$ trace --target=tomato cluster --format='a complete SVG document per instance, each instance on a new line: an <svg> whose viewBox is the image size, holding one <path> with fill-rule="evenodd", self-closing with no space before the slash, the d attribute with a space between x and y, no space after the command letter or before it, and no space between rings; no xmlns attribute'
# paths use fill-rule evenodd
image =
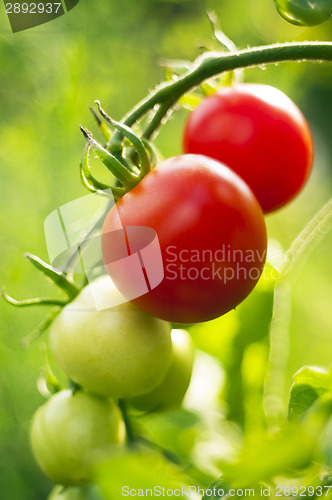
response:
<svg viewBox="0 0 332 500"><path fill-rule="evenodd" d="M270 86L254 84L240 84L230 87L225 87L201 102L189 117L183 135L184 154L164 161L153 170L133 189L122 197L105 219L102 238L102 250L105 267L119 290L139 308L159 318L176 323L197 323L213 319L236 307L251 291L260 277L266 258L266 230L263 214L280 208L294 198L304 185L310 173L313 157L313 143L309 126L297 106L282 92ZM158 274L158 260L149 254L149 262L144 264L147 284L145 292L134 294L140 287L142 275L133 273L131 265L119 267L114 266L120 261L119 243L122 239L128 257L142 256L149 243L141 232L142 227L152 228L158 238L163 265L163 274L157 285L152 282Z"/></svg>
<svg viewBox="0 0 332 500"><path fill-rule="evenodd" d="M68 487L63 494L63 498L88 498L85 487L93 478L93 466L105 450L109 452L110 447L123 446L125 439L125 425L116 400L125 398L130 406L144 412L163 411L175 408L181 404L189 385L194 358L194 350L191 338L185 330L172 330L169 323L149 315L127 302L119 293L108 276L102 276L84 288L78 296L64 308L51 326L50 337L50 346L57 363L77 386L77 391L63 390L54 394L34 415L31 430L31 444L36 459L43 471L55 482ZM112 306L98 311L95 306L101 300ZM62 497L58 487L50 494L50 499Z"/></svg>
<svg viewBox="0 0 332 500"><path fill-rule="evenodd" d="M171 324L188 324L209 321L233 309L248 296L261 276L266 258L267 238L264 214L284 205L300 191L308 177L312 163L313 147L310 130L301 112L283 93L269 86L244 84L222 89L206 99L191 113L184 131L184 154L160 163L118 201L104 219L101 243L106 274L84 287L78 295L64 307L51 326L50 347L56 361L77 387L76 391L63 390L53 395L36 413L32 421L31 442L35 456L42 469L53 481L69 487L62 498L86 498L84 486L91 481L94 462L109 447L122 446L125 439L124 421L116 401L125 399L130 408L143 412L172 410L181 404L189 386L194 360L194 347L188 331L172 329ZM50 498L59 498L59 490L55 488Z"/></svg>

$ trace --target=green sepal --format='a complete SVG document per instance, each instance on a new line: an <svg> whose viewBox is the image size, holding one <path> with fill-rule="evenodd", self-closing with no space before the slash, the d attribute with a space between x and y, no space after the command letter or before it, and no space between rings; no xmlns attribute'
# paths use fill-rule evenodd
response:
<svg viewBox="0 0 332 500"><path fill-rule="evenodd" d="M80 291L80 289L73 281L69 279L67 275L61 271L44 262L38 257L34 255L28 253L24 255L32 264L46 276L55 284L67 295L70 300L77 296Z"/></svg>
<svg viewBox="0 0 332 500"><path fill-rule="evenodd" d="M188 93L183 95L179 100L179 105L188 110L191 111L197 107L201 102L202 98L193 92L192 93Z"/></svg>
<svg viewBox="0 0 332 500"><path fill-rule="evenodd" d="M120 181L123 186L130 189L136 185L138 181L138 176L131 174L127 167L121 162L112 154L106 149L101 146L93 137L91 133L87 130L80 126L80 130L81 130L87 142L96 155L103 163L110 172Z"/></svg>
<svg viewBox="0 0 332 500"><path fill-rule="evenodd" d="M107 126L99 117L94 108L91 107L89 108L92 113L103 136L106 142L107 143L108 143L112 136L112 132L111 131Z"/></svg>
<svg viewBox="0 0 332 500"><path fill-rule="evenodd" d="M147 151L143 142L134 132L131 128L124 124L115 121L108 116L106 112L102 109L99 101L95 101L98 107L99 111L104 118L128 139L133 146L137 153L139 158L140 164L140 173L139 178L142 179L151 169L151 164L149 156Z"/></svg>
<svg viewBox="0 0 332 500"><path fill-rule="evenodd" d="M64 300L48 298L37 298L22 300L19 301L10 296L6 293L4 287L1 291L1 294L5 301L14 306L19 307L26 307L36 305L45 305L50 306L48 305L62 306L66 305L69 301Z"/></svg>
<svg viewBox="0 0 332 500"><path fill-rule="evenodd" d="M92 175L89 163L89 158L90 146L87 144L82 157L80 164L80 174L81 180L84 186L90 191L105 196L109 196L108 191L111 190L113 195L115 199L119 199L127 191L123 188L110 186L99 181Z"/></svg>

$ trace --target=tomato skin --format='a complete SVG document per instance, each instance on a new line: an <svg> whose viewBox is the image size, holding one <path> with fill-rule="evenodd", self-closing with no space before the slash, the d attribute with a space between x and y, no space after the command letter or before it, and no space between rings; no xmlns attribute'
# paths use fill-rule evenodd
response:
<svg viewBox="0 0 332 500"><path fill-rule="evenodd" d="M303 187L310 173L313 159L313 142L309 127L303 115L294 103L282 92L268 85L256 84L240 84L233 87L225 87L199 104L189 116L184 132L183 141L183 149L185 153L203 154L216 159L230 167L247 182L255 194L265 213L278 209L294 198Z"/></svg>
<svg viewBox="0 0 332 500"><path fill-rule="evenodd" d="M136 187L121 198L105 219L102 234L102 249L105 268L113 275L108 265L112 251L112 234L118 229L120 220L123 227L134 226L154 228L158 236L164 267L164 277L159 285L132 301L139 308L157 317L179 324L203 322L220 316L238 305L253 289L263 269L266 255L266 230L262 211L253 193L240 177L225 166L207 157L196 155L183 155L166 160L150 172ZM247 252L254 254L251 262L238 262L239 254L243 255ZM115 283L123 294L123 284L121 280ZM227 279L226 272L230 275L234 272L235 279ZM237 277L238 267L245 270ZM130 276L134 282L136 277ZM237 250L238 256L233 254Z"/></svg>
<svg viewBox="0 0 332 500"><path fill-rule="evenodd" d="M35 458L46 475L55 482L68 486L79 486L88 483L91 478L91 468L95 454L101 451L107 446L122 443L124 439L124 426L118 407L111 401L80 390L74 394L69 390L64 390L54 395L38 409L33 418L31 429L31 443Z"/></svg>
<svg viewBox="0 0 332 500"><path fill-rule="evenodd" d="M190 382L194 359L194 345L188 332L184 330L174 329L172 332L172 357L170 366L165 376L160 384L150 392L129 400L132 406L139 410L146 412L159 411L166 411L171 410L181 405L187 390Z"/></svg>
<svg viewBox="0 0 332 500"><path fill-rule="evenodd" d="M145 313L124 300L123 304L98 311L94 309L93 297L100 296L112 306L120 295L108 276L102 276L86 286L74 300L64 308L51 325L50 334L50 346L57 363L72 380L96 394L119 398L135 396L149 391L159 383L165 374L171 360L171 325Z"/></svg>

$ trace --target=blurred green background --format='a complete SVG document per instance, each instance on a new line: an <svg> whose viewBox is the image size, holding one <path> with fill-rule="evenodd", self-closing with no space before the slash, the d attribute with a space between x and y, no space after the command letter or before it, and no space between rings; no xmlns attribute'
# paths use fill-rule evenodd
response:
<svg viewBox="0 0 332 500"><path fill-rule="evenodd" d="M78 127L79 122L91 129L95 126L88 107L98 98L111 116L118 119L163 78L162 59L193 59L201 53L203 46L214 48L209 24L205 13L207 8L213 8L218 14L222 29L241 48L253 45L296 40L331 40L332 20L316 28L300 28L289 25L277 15L273 0L95 0L90 2L81 0L78 6L66 15L43 26L12 35L3 3L0 10L0 197L2 205L0 216L1 284L17 299L56 293L23 257L26 250L48 260L43 230L44 219L55 208L86 193L80 183L78 166L84 142ZM52 485L38 469L30 452L28 432L32 414L43 400L37 389L36 382L42 362L38 342L25 351L19 343L44 316L44 309L18 310L0 301L1 330L0 347L0 480L2 500L44 500ZM302 109L312 128L316 145L316 156L313 174L306 188L292 204L267 218L269 234L287 248L305 224L331 195L332 154L331 127L332 105L332 64L288 63L245 71L245 80L271 84L286 92ZM292 374L304 364L329 365L331 361L332 317L332 233L323 240L302 267L293 289L290 329L290 352L284 390L286 396L291 383ZM157 139L157 144L165 157L181 152L181 132L186 114L183 110L174 114ZM215 330L215 341L218 346L225 332ZM204 341L198 340L199 347L204 347Z"/></svg>

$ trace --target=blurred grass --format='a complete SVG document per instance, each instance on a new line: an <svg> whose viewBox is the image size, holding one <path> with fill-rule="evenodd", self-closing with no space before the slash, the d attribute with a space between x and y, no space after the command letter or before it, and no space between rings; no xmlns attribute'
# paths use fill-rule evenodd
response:
<svg viewBox="0 0 332 500"><path fill-rule="evenodd" d="M90 128L95 127L87 107L97 98L114 118L118 119L163 78L163 70L157 63L163 58L194 59L201 51L198 46L211 44L210 29L205 14L206 8L212 8L218 13L222 27L240 48L250 45L290 40L331 39L332 21L316 28L298 28L290 26L278 16L272 0L125 0L121 2L96 0L92 2L81 0L78 6L66 15L46 25L24 32L12 34L2 4L0 11L0 191L2 206L0 217L0 244L2 260L0 282L16 299L55 293L22 256L27 250L47 260L43 229L44 218L55 208L86 193L79 182L78 165L84 142L78 129L79 122ZM1 498L5 500L43 500L51 486L36 466L31 455L28 440L29 420L42 399L36 389L36 380L41 363L38 344L25 351L21 349L20 342L43 317L44 310L16 310L0 301L1 334L0 347L0 470ZM267 219L270 235L280 240L285 249L308 220L331 195L332 150L330 117L332 113L331 64L293 63L246 71L245 79L274 85L287 93L303 110L313 128L316 144L316 157L314 173L308 185L295 202ZM332 312L332 262L331 257L332 235L328 235L306 263L293 289L293 313L291 325L291 353L287 376L288 387L292 373L305 363L327 365L331 362ZM186 113L182 111L174 115L157 139L157 144L165 156L178 154L181 149L181 132Z"/></svg>

